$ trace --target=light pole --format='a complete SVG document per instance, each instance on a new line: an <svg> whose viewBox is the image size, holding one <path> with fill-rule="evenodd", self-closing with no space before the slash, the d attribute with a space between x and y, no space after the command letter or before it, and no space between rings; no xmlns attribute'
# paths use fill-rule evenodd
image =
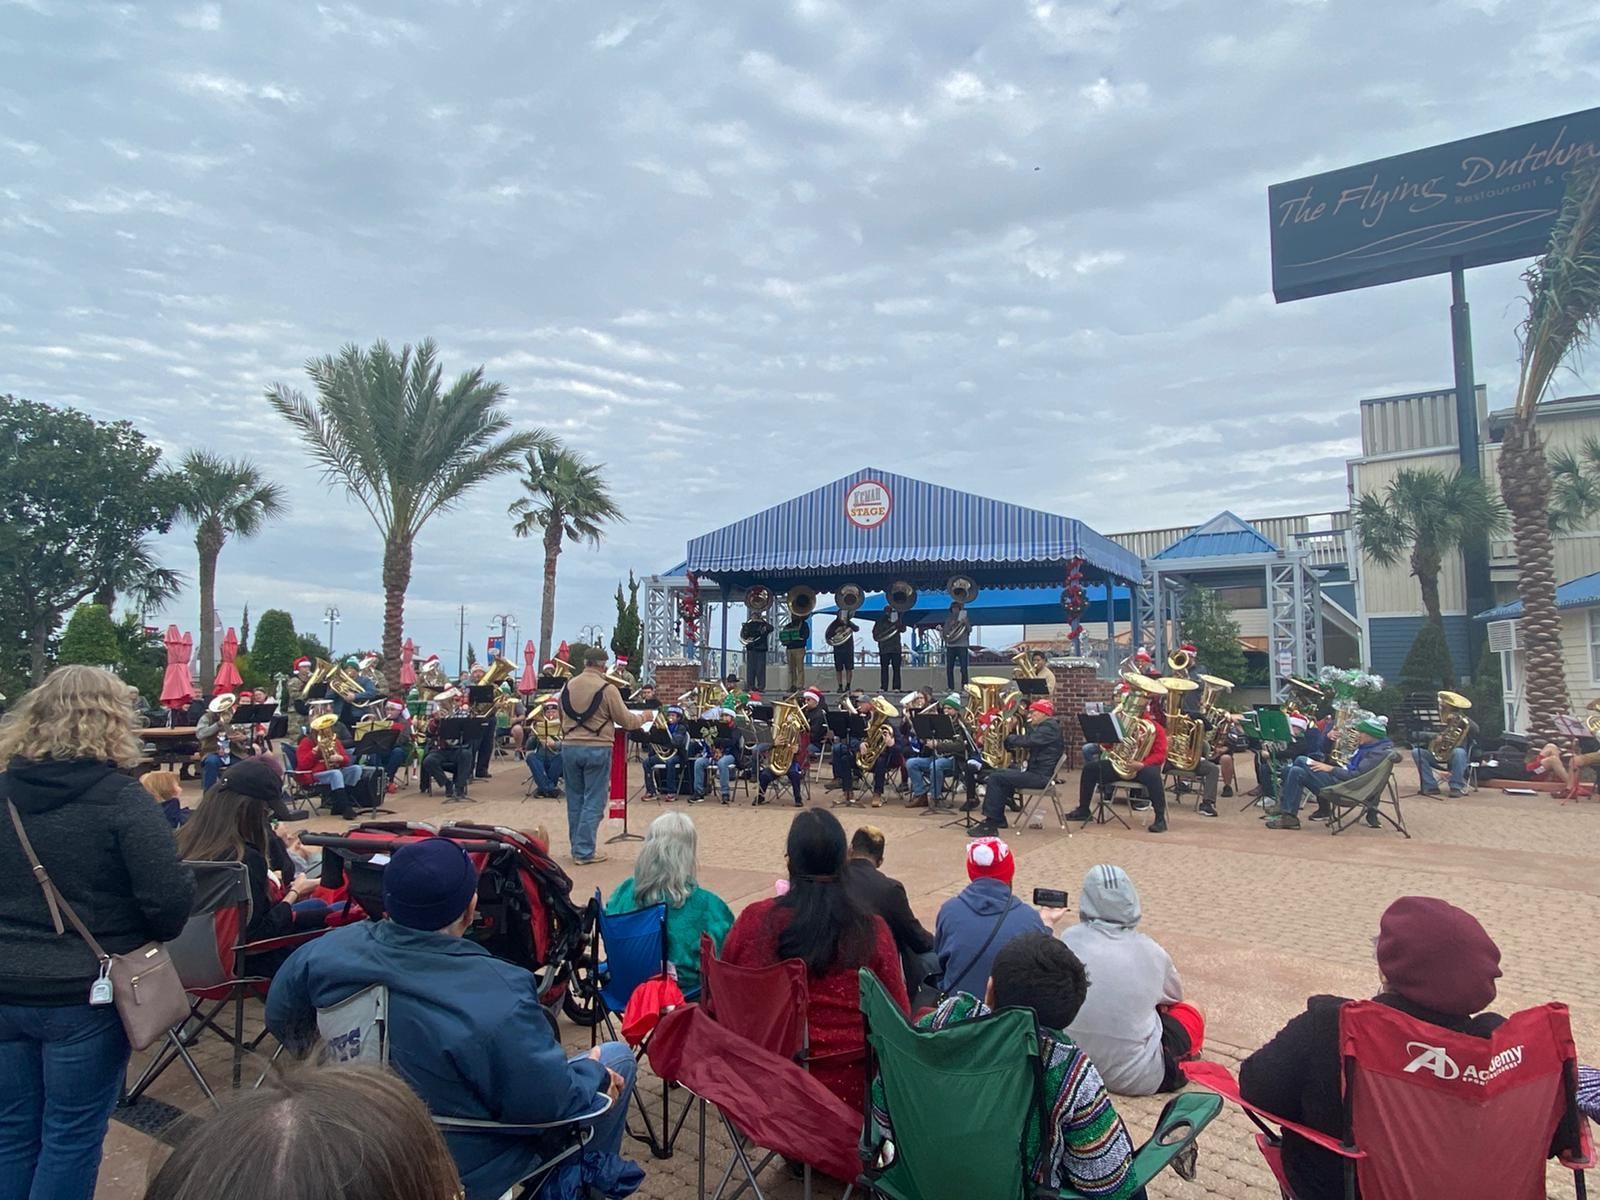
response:
<svg viewBox="0 0 1600 1200"><path fill-rule="evenodd" d="M600 645L603 634L603 628L596 624L588 624L580 628L580 634L585 644L592 647Z"/></svg>
<svg viewBox="0 0 1600 1200"><path fill-rule="evenodd" d="M507 637L509 628L517 619L514 613L503 613L492 615L488 627L492 633L498 624L501 640L501 656L510 659L509 644Z"/></svg>
<svg viewBox="0 0 1600 1200"><path fill-rule="evenodd" d="M328 630L327 643L330 661L333 657L334 627L340 623L341 617L339 609L331 605L325 608L324 617Z"/></svg>

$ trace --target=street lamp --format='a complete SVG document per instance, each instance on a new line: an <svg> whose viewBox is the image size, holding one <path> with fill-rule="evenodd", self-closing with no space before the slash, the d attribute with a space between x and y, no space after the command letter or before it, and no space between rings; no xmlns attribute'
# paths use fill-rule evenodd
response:
<svg viewBox="0 0 1600 1200"><path fill-rule="evenodd" d="M488 627L492 633L498 624L501 640L501 656L510 659L509 644L507 637L509 628L517 619L514 613L500 613L491 617Z"/></svg>
<svg viewBox="0 0 1600 1200"><path fill-rule="evenodd" d="M330 660L332 659L334 639L333 633L334 627L340 623L341 617L339 609L331 605L325 608L324 617L328 630L327 644Z"/></svg>
<svg viewBox="0 0 1600 1200"><path fill-rule="evenodd" d="M589 624L580 628L580 635L586 646L600 646L603 635L603 628L596 624Z"/></svg>

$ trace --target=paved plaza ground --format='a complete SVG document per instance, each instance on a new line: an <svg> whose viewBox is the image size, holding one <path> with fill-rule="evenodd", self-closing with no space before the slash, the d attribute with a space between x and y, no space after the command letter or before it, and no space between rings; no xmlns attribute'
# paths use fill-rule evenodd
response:
<svg viewBox="0 0 1600 1200"><path fill-rule="evenodd" d="M1312 822L1299 832L1268 832L1241 800L1220 801L1220 819L1201 819L1190 804L1173 808L1167 835L1146 834L1147 814L1134 814L1132 826L1008 831L1018 858L1016 889L1026 897L1034 886L1064 887L1076 898L1084 871L1098 862L1125 866L1141 892L1145 930L1167 947L1180 969L1189 998L1208 1013L1208 1056L1233 1065L1301 1009L1308 993L1368 996L1377 988L1372 944L1381 910L1402 893L1440 896L1476 914L1504 952L1500 1012L1558 999L1570 1005L1580 1058L1600 1060L1600 977L1593 968L1600 852L1600 806L1484 790L1458 801L1406 796L1403 802L1413 838L1358 826L1335 838ZM704 804L690 808L701 832L701 881L737 909L770 893L783 871L783 841L793 809L786 800L766 806ZM475 803L448 806L405 790L391 800L397 819L470 819L525 829L545 825L579 892L611 888L628 875L637 842L609 846L610 862L584 868L569 864L564 801L523 800L523 764L502 758L492 780L474 786ZM848 830L870 821L888 835L887 871L903 881L918 914L930 928L940 903L965 885L962 835L890 799L882 809L836 810ZM1270 1196L1276 1192L1251 1143L1252 1125L1231 1108L1201 1136L1198 1180L1189 1184L1166 1172L1150 1188L1155 1197ZM121 1121L113 1121L97 1195L105 1200L139 1197L156 1141ZM649 1174L640 1197L679 1200L696 1195L693 1119L674 1159L643 1162ZM171 1070L152 1095L187 1110L199 1104L199 1093L180 1069ZM1137 1143L1149 1134L1161 1100L1118 1100ZM640 832L660 810L655 804L636 804L630 821ZM1550 1169L1550 1195L1572 1195L1566 1173ZM770 1196L798 1196L801 1190L771 1174ZM568 1028L568 1045L587 1048L588 1032ZM716 1138L711 1156L718 1172L726 1159ZM1416 791L1409 765L1403 770L1402 792ZM811 803L824 805L832 795L816 788ZM340 828L341 822L314 821L303 827ZM205 1056L224 1075L213 1046Z"/></svg>

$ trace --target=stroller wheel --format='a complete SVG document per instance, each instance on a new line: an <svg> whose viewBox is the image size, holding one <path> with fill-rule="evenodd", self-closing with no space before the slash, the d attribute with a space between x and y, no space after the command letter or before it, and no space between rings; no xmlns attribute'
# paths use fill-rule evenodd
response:
<svg viewBox="0 0 1600 1200"><path fill-rule="evenodd" d="M579 961L573 965L573 976L567 986L561 1001L562 1010L566 1017L576 1025L587 1028L597 1025L601 1018L601 1006L598 994L600 984L587 962Z"/></svg>

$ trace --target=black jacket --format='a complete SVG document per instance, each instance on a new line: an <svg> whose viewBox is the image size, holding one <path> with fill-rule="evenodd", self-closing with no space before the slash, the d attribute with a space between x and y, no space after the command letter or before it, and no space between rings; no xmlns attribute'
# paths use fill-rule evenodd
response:
<svg viewBox="0 0 1600 1200"><path fill-rule="evenodd" d="M1060 722L1053 718L1044 718L1033 724L1025 735L1012 735L1006 738L1006 748L1016 749L1025 748L1029 753L1024 771L1028 774L1047 778L1051 776L1064 751L1064 738Z"/></svg>
<svg viewBox="0 0 1600 1200"><path fill-rule="evenodd" d="M1339 1011L1347 999L1326 994L1309 997L1305 1011L1291 1020L1276 1036L1241 1063L1239 1074L1240 1092L1246 1100L1282 1117L1339 1138L1345 1134L1340 1086ZM1342 1200L1344 1195L1342 1159L1290 1132L1283 1139L1283 1164L1297 1200ZM1395 994L1384 993L1373 999L1415 1018L1458 1032L1487 1038L1505 1019L1491 1012L1464 1018L1435 1013Z"/></svg>
<svg viewBox="0 0 1600 1200"><path fill-rule="evenodd" d="M16 805L34 850L55 884L108 953L126 953L152 940L169 941L180 933L190 913L195 888L192 872L179 859L173 832L159 805L136 781L101 762L13 760L0 779L0 787ZM0 1003L53 1006L85 1004L98 968L92 952L70 925L62 936L55 933L46 903L7 815L0 818Z"/></svg>
<svg viewBox="0 0 1600 1200"><path fill-rule="evenodd" d="M882 917L888 926L901 953L923 954L933 950L934 938L920 923L912 911L903 884L884 874L868 860L852 858L845 864L844 879L846 887L862 906Z"/></svg>

